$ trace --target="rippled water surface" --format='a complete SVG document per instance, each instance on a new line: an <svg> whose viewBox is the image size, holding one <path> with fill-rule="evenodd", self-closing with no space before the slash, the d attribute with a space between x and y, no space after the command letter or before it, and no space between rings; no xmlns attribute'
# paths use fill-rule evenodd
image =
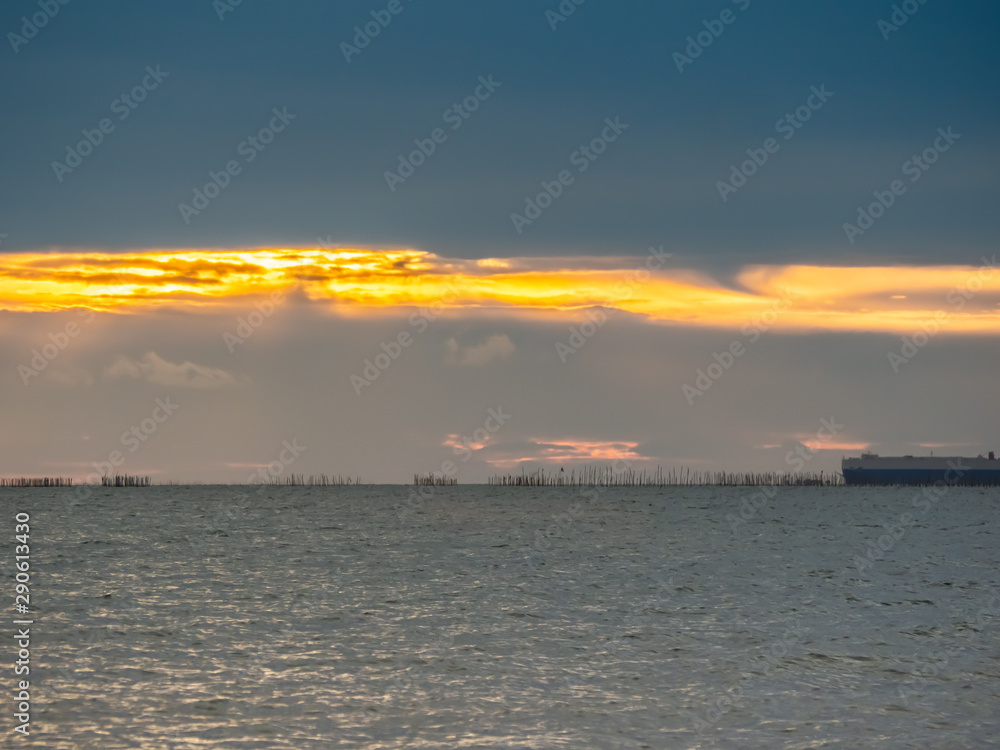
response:
<svg viewBox="0 0 1000 750"><path fill-rule="evenodd" d="M738 488L610 489L591 497L571 488L430 488L418 499L408 487L296 488L180 487L97 489L81 500L75 489L0 490L12 537L14 511L31 512L33 569L32 736L17 747L70 748L979 748L997 745L1000 734L999 491L957 487L929 500L913 489L779 488L769 497ZM2 564L12 590L12 545Z"/></svg>

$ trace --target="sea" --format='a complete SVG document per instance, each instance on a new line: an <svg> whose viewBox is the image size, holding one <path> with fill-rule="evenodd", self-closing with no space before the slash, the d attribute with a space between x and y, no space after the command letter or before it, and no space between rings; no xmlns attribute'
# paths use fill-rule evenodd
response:
<svg viewBox="0 0 1000 750"><path fill-rule="evenodd" d="M695 748L983 748L1000 746L1000 494L997 488L717 487L611 488L454 486L205 486L0 489L7 529L0 562L9 590L1 746L52 750L326 748L680 749ZM15 624L17 618L30 618L30 734L16 733ZM30 517L30 612L14 612L15 517L19 512Z"/></svg>

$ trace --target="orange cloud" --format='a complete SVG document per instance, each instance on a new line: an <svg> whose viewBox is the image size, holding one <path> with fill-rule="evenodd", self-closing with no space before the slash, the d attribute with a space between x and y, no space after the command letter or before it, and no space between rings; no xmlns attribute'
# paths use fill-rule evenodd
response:
<svg viewBox="0 0 1000 750"><path fill-rule="evenodd" d="M618 459L624 459L632 463L649 460L635 452L639 443L626 441L603 441L581 440L573 438L554 440L535 438L529 438L530 448L526 456L523 449L518 454L486 459L486 463L498 468L514 468L523 463L543 461L557 464L586 464L591 461L614 461Z"/></svg>
<svg viewBox="0 0 1000 750"><path fill-rule="evenodd" d="M802 444L814 451L825 450L833 450L855 452L867 450L870 444L865 442L841 442L825 441L814 439L801 440Z"/></svg>
<svg viewBox="0 0 1000 750"><path fill-rule="evenodd" d="M578 314L582 308L601 306L639 314L661 323L766 330L844 330L910 333L934 317L951 333L1000 333L1000 275L995 257L975 266L888 267L751 266L738 275L736 288L728 288L706 275L658 263L660 270L649 272L643 258L517 258L473 260L449 259L415 249L303 248L262 248L243 250L154 250L135 252L63 252L0 255L0 308L19 311L45 311L81 307L102 311L131 312L171 304L208 306L234 303L238 298L296 288L308 299L361 313L397 307L483 308Z"/></svg>

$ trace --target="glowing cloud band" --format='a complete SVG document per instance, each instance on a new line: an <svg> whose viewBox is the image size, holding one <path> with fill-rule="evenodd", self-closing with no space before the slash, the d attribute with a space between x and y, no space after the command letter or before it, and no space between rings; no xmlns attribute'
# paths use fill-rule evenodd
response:
<svg viewBox="0 0 1000 750"><path fill-rule="evenodd" d="M501 309L555 313L601 306L638 314L661 323L736 328L757 322L785 330L838 330L911 332L936 319L952 333L1000 334L1000 270L996 258L983 258L979 266L889 267L754 266L743 269L732 289L701 273L676 268L654 254L648 258L521 258L470 260L448 259L414 249L292 248L121 252L62 252L0 255L0 309L29 312L83 307L99 311L128 313L169 305L206 306L230 304L240 298L294 288L309 300L354 311L435 305L447 309Z"/></svg>

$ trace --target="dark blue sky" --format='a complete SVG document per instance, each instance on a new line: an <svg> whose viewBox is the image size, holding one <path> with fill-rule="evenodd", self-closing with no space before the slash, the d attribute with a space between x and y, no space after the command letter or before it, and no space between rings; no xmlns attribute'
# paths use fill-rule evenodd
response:
<svg viewBox="0 0 1000 750"><path fill-rule="evenodd" d="M995 3L929 0L887 41L876 23L893 15L892 3L850 1L797 3L731 2L585 2L553 31L544 15L559 2L480 3L401 0L402 12L348 64L341 48L384 2L244 2L220 20L211 0L159 3L70 1L15 54L10 39L41 6L17 0L0 13L3 119L0 225L5 251L63 246L126 247L219 247L311 244L319 235L336 243L409 246L460 257L641 253L650 243L665 243L685 265L728 266L754 262L877 263L976 263L997 230L998 9ZM962 138L853 246L842 226L901 174L904 162L933 144L938 128L951 126ZM630 127L521 235L509 216L566 168L574 151L600 134L608 116ZM393 193L383 175L437 127L447 128L447 141ZM781 147L738 192L722 200L716 183L771 136ZM61 183L51 165L107 116L115 128ZM232 159L242 171L187 225L178 208ZM475 92L478 76L491 76L502 85L455 132L443 121L445 109ZM672 56L727 8L734 21L681 73ZM835 93L788 141L776 134L775 122L805 103L813 85ZM250 164L238 146L270 122L275 106L296 116ZM122 121L113 103L158 65L168 76Z"/></svg>
<svg viewBox="0 0 1000 750"><path fill-rule="evenodd" d="M994 3L905 0L916 13L886 39L878 24L894 14L893 2L720 0L701 2L454 2L401 0L390 23L348 62L340 46L391 2L243 2L220 19L213 0L156 3L14 0L1 10L0 253L52 248L197 249L317 245L405 246L447 257L621 256L569 262L558 258L483 266L436 261L399 277L378 251L354 269L335 253L321 271L340 284L324 290L307 263L286 301L264 318L257 299L174 296L156 303L142 284L113 313L43 312L63 292L107 294L102 281L60 261L46 273L11 256L3 272L0 402L8 406L0 436L0 471L84 477L123 445L120 437L169 395L182 409L125 464L128 471L181 480L233 481L272 461L287 439L310 447L294 471L359 474L369 481L407 481L452 457L456 436L470 435L498 406L515 417L462 468L462 481L483 481L496 467L588 461L624 446L642 466L778 471L830 418L845 426L808 469L836 471L841 455L868 449L886 454L996 451L997 289L999 11ZM681 310L647 320L648 307L620 313L566 360L558 347L588 322L596 292L568 269L606 269L611 280L631 279L651 246L673 257L635 297ZM392 285L432 294L449 273L479 282L391 362L386 346L414 328L409 308L390 307ZM494 268L554 270L565 278L527 279L513 303L490 284ZM261 323L244 345L232 348L225 337L254 312ZM417 140L432 154L391 180ZM380 356L390 364L362 390L354 379ZM919 357L899 370L891 357L922 336ZM744 329L770 313L775 325L753 345ZM47 23L25 42L13 37L35 15ZM788 309L772 296L786 283L800 295ZM577 9L553 30L545 14L561 6ZM885 272L883 264L963 268ZM81 316L91 321L71 343L65 328ZM722 368L721 355L744 343L746 353ZM685 388L720 374L696 400ZM850 270L787 271L790 262ZM579 285L563 300L558 282L577 278ZM715 281L746 287L716 295ZM470 97L468 117L451 109ZM693 57L679 72L675 52ZM50 21L39 1L59 10ZM218 277L197 280L209 292Z"/></svg>

